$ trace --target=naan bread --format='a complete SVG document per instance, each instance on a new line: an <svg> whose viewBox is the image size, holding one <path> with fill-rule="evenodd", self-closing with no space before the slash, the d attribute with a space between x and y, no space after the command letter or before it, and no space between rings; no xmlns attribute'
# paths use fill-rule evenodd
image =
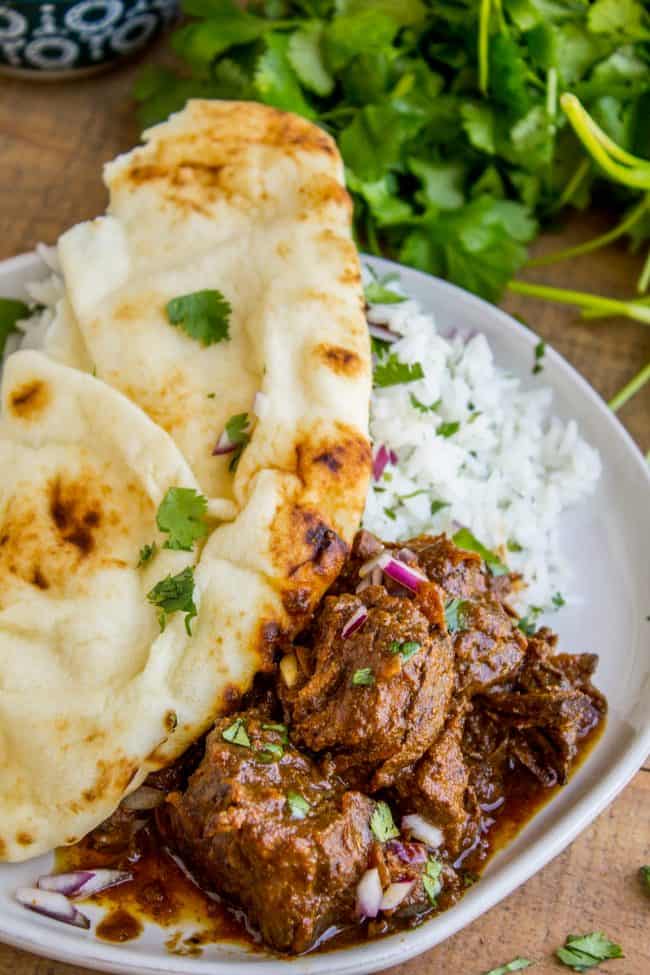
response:
<svg viewBox="0 0 650 975"><path fill-rule="evenodd" d="M191 102L183 112L147 134L147 144L108 166L109 215L69 231L59 243L68 303L47 351L64 361L69 348L73 370L31 351L11 356L5 370L0 455L11 475L0 488L0 537L12 539L0 548L0 858L19 859L77 839L103 819L150 772L175 758L247 690L256 671L270 668L283 642L303 628L315 606L339 571L363 510L371 465L367 431L371 362L358 261L350 236L350 202L343 188L341 160L330 138L302 119L251 103ZM208 496L210 515L222 521L195 554L163 551L143 569L135 570L139 546L155 538L155 510L168 486L196 486ZM165 305L172 297L207 288L221 290L233 306L229 341L204 348L166 320ZM53 519L50 485L58 479L102 500L101 544L94 542L86 565ZM179 612L161 633L146 594L156 581L193 561L197 615L188 638ZM212 449L230 415L250 411L257 392L262 406L234 476ZM36 545L33 523L48 544Z"/></svg>
<svg viewBox="0 0 650 975"><path fill-rule="evenodd" d="M296 448L307 440L337 445L366 432L370 375L367 328L362 313L359 261L350 234L351 203L344 188L342 164L334 143L323 131L303 119L254 103L191 101L183 112L145 134L146 144L106 166L105 181L111 197L107 216L73 228L60 239L59 254L69 298L96 374L134 400L175 439L217 512L230 519L246 502L248 483L258 469L296 470ZM204 289L219 289L233 306L229 340L205 348L169 322L164 308L170 299ZM229 470L229 457L212 457L212 450L230 416L252 411L255 394L262 390L268 407L235 480ZM327 477L327 489L343 490L341 509L351 502L351 519L337 527L352 529L365 484Z"/></svg>

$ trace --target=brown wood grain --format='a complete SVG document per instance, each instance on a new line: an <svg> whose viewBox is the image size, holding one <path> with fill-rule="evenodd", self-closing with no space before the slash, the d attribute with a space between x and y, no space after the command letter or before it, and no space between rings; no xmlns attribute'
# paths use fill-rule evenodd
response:
<svg viewBox="0 0 650 975"><path fill-rule="evenodd" d="M553 975L565 970L552 959L552 953L568 933L602 929L626 948L626 958L597 969L625 975L650 974L650 898L642 895L636 875L639 864L650 862L650 762L606 812L559 857L495 909L440 947L390 972L394 975L478 975L520 954L536 960L535 975ZM0 79L0 260L32 248L37 241L53 242L67 226L101 212L106 202L100 175L102 163L137 142L138 130L129 93L138 64L106 76L58 85L41 85ZM650 329L622 319L590 324L580 323L574 310L513 295L508 297L504 307L518 315L568 359L606 399L610 397L650 359ZM581 259L528 273L529 278L552 284L617 296L631 295L642 262L619 245ZM71 975L79 970L0 945L0 975ZM611 224L611 214L578 215L560 231L537 242L537 252L548 251L589 238ZM650 385L621 411L621 420L645 452L650 448Z"/></svg>

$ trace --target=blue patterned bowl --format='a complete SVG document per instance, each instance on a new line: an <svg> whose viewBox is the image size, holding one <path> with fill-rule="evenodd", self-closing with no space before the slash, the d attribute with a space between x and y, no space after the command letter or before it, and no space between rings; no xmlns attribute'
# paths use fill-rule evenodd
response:
<svg viewBox="0 0 650 975"><path fill-rule="evenodd" d="M93 72L140 49L154 37L162 27L172 22L177 14L177 0L52 0L46 3L39 0L20 0L6 4L0 1L0 71L46 79L53 79Z"/></svg>

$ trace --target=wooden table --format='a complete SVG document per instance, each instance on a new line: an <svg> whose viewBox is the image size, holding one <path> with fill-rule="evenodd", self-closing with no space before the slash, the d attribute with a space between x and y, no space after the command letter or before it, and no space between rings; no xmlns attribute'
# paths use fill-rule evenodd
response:
<svg viewBox="0 0 650 975"><path fill-rule="evenodd" d="M602 968L623 975L650 974L650 899L641 895L636 875L639 864L650 863L650 762L610 808L559 857L504 902L449 941L416 960L392 970L393 975L477 975L520 954L538 961L534 975L557 975L562 969L552 960L552 953L568 933L602 929L626 948L628 958ZM37 241L54 242L61 231L76 222L100 213L106 204L100 176L100 164L137 142L138 130L129 93L137 64L92 80L45 87L0 79L0 259L31 249ZM610 398L650 357L650 329L621 319L592 325L577 323L575 311L528 299L509 297L504 307L520 316L576 366L605 398ZM590 256L529 275L548 283L619 296L630 295L642 262L618 246ZM80 970L0 946L0 975L69 975ZM650 448L650 385L621 411L621 419L645 452ZM610 224L604 215L575 218L563 231L538 243L538 251L554 249L588 238Z"/></svg>

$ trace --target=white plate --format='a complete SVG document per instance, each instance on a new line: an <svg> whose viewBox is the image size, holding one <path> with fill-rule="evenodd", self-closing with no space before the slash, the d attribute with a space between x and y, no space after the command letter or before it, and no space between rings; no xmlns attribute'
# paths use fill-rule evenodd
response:
<svg viewBox="0 0 650 975"><path fill-rule="evenodd" d="M134 973L182 973L186 975L360 975L388 968L431 948L468 924L529 878L577 836L628 782L650 751L650 531L650 477L647 464L622 426L590 386L551 348L545 355L543 381L554 389L554 409L562 418L576 417L583 435L601 452L604 470L596 495L564 520L566 550L575 568L575 592L584 599L582 607L566 607L551 620L566 651L592 651L601 655L596 682L608 697L610 710L606 732L595 750L570 783L489 866L480 882L453 908L414 931L355 947L289 961L245 951L234 945L208 946L200 958L170 956L162 944L171 932L149 927L140 939L123 946L100 943L91 933L69 928L23 910L11 897L19 884L30 884L51 865L48 856L22 865L0 865L0 939L27 950L96 970ZM399 270L404 287L446 328L484 331L500 364L529 381L536 336L500 310L457 288L422 273L382 261L370 260L377 271ZM44 272L36 255L25 255L0 265L0 295L22 297L22 284Z"/></svg>

